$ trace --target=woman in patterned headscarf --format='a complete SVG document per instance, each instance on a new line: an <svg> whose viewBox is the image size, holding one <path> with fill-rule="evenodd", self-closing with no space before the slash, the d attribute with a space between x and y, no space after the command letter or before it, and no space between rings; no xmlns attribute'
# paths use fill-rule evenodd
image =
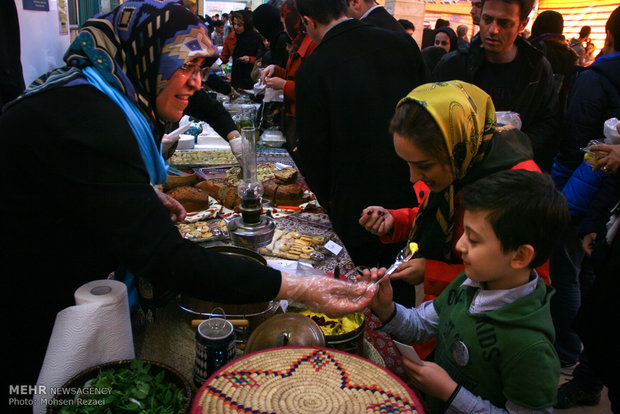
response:
<svg viewBox="0 0 620 414"><path fill-rule="evenodd" d="M291 40L292 46L292 50L285 69L276 65L269 65L261 74L261 83L275 90L283 90L284 94L284 106L283 131L287 141L287 148L292 155L295 156L296 145L295 132L295 97L294 93L295 87L295 73L303 61L312 54L317 45L306 32L301 17L296 8L296 4L295 0L287 0L281 5L280 14L284 27L285 31Z"/></svg>
<svg viewBox="0 0 620 414"><path fill-rule="evenodd" d="M1 273L6 276L5 309L16 309L7 320L10 384L35 384L57 312L74 304L73 294L78 287L91 280L105 278L121 266L141 280L148 280L156 292L178 292L209 301L245 303L263 302L287 296L335 314L340 306L346 314L367 305L370 298L357 305L345 299L361 293L361 289L330 278L304 279L302 286L300 279L269 268L215 253L181 237L174 223L184 218L185 212L179 203L151 187L165 180L167 174L159 150L164 122L180 120L189 97L199 88L205 67L216 57L204 25L197 17L176 2L146 0L125 2L112 12L94 17L86 22L65 56L66 66L52 71L34 82L23 95L9 106L0 118L0 184L4 193L0 200L3 255ZM23 329L37 320L35 329Z"/></svg>
<svg viewBox="0 0 620 414"><path fill-rule="evenodd" d="M480 178L501 170L514 169L540 170L532 160L532 150L527 136L513 127L497 127L494 107L491 98L476 86L459 81L421 85L399 102L390 127L393 134L396 153L410 165L410 176L421 206L411 209L387 210L381 207L372 206L363 210L360 222L368 231L379 236L387 243L414 241L419 244L419 252L414 259L401 265L390 278L403 279L413 285L424 282L425 299L429 300L437 296L464 268L455 246L463 231L459 192L466 185ZM548 277L548 273L540 275Z"/></svg>

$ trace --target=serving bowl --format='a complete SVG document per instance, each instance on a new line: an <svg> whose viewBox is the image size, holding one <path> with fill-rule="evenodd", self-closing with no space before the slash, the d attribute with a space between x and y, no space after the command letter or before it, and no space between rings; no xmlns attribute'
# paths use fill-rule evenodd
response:
<svg viewBox="0 0 620 414"><path fill-rule="evenodd" d="M135 360L118 360L93 366L77 374L60 387L59 391L48 404L47 409L48 414L56 413L60 412L62 408L73 408L78 409L81 407L78 398L77 390L84 389L94 396L96 390L88 387L88 382L98 377L101 372L107 370L118 370L130 367ZM174 412L183 413L188 413L191 406L192 400L192 388L190 382L176 370L169 366L156 361L142 360L144 366L149 366L149 376L155 378L163 372L163 381L176 385L181 391L183 395L183 400L179 405L183 408ZM103 402L111 396L113 390L102 388L100 395L97 395L94 400L99 403ZM77 410L71 410L72 413Z"/></svg>

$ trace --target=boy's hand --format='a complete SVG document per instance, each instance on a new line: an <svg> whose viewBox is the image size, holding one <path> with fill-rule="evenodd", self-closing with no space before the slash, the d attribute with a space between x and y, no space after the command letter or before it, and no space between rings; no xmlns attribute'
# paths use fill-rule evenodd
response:
<svg viewBox="0 0 620 414"><path fill-rule="evenodd" d="M391 279L397 280L401 279L414 286L423 282L426 266L426 258L418 258L407 261L401 264L394 273L390 275Z"/></svg>
<svg viewBox="0 0 620 414"><path fill-rule="evenodd" d="M436 397L443 401L447 401L450 397L458 385L442 367L432 362L424 361L424 365L419 365L403 357L402 359L405 371L415 387L426 394Z"/></svg>
<svg viewBox="0 0 620 414"><path fill-rule="evenodd" d="M385 208L378 206L369 206L362 211L361 216L359 220L359 224L372 234L380 237L389 233L394 228L394 220L392 215Z"/></svg>
<svg viewBox="0 0 620 414"><path fill-rule="evenodd" d="M370 305L372 309L382 322L388 319L394 311L395 306L392 300L393 296L393 292L389 277L379 284L377 291ZM385 274L386 270L385 268L377 269L376 267L369 270L365 268L364 273L363 280L370 280L372 283L381 278Z"/></svg>

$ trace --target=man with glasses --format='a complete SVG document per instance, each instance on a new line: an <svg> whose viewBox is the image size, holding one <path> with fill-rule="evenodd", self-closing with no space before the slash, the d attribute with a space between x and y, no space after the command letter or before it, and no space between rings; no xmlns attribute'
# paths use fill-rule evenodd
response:
<svg viewBox="0 0 620 414"><path fill-rule="evenodd" d="M557 100L553 82L551 66L540 51L534 48L519 35L527 25L534 0L482 0L479 36L474 37L468 49L460 49L447 55L438 63L433 72L434 81L461 80L475 84L490 95L497 111L511 111L519 114L522 124L521 128L530 138L534 153L534 159L543 170L549 171L556 151L554 140L554 131L557 121L556 113Z"/></svg>

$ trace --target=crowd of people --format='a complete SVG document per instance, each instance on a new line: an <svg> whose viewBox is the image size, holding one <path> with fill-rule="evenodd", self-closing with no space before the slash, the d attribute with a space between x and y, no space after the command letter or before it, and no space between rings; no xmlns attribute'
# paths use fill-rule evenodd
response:
<svg viewBox="0 0 620 414"><path fill-rule="evenodd" d="M566 41L562 14L552 10L540 13L525 36L534 0L473 0L471 21L480 31L469 39L467 25L451 29L449 21L439 19L434 29L425 29L421 49L412 37L416 29L410 21L396 18L374 0L284 0L213 16L197 16L194 1L134 0L85 23L64 57L66 65L42 76L4 107L0 121L3 199L1 205L6 274L10 274L11 306L19 307L27 296L30 310L10 318L10 372L19 373L19 383L34 384L56 312L71 303L73 291L85 281L107 275L121 266L161 290L188 292L203 299L239 303L289 297L336 316L369 306L386 332L402 342L414 343L424 365L402 358L408 381L422 392L430 412L550 412L555 408L597 404L606 385L613 412L620 412L617 357L609 321L620 315L612 302L619 290L620 164L620 6L607 17L605 46L595 55L587 25L574 40ZM189 114L214 124L236 154L240 151L239 133L226 111L208 92L217 76L210 74L217 58L233 66L227 90L252 89L256 82L284 93L282 128L288 150L355 264L369 267L358 284L319 277L304 279L209 252L180 237L173 224L186 216L181 205L152 187L166 179L160 146L170 125ZM380 278L403 247L413 241L420 247L415 256L357 302L352 301L371 281ZM47 132L28 141L15 139L34 116ZM43 326L37 341L23 328L35 315ZM39 170L22 168L23 158L14 154L26 154L47 176L42 181ZM416 298L415 287L423 284L424 298ZM561 372L572 378L558 388ZM36 238L23 228L24 223L37 230ZM57 101L67 110L59 117Z"/></svg>

